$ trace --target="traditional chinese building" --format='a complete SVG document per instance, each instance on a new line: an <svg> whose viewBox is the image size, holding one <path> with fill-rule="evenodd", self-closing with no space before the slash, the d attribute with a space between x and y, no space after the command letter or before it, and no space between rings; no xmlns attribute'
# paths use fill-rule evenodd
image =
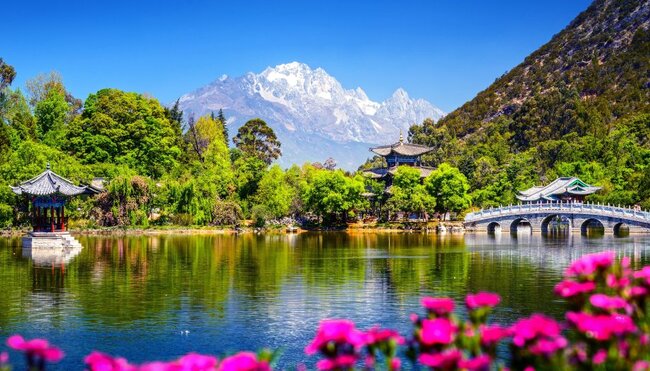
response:
<svg viewBox="0 0 650 371"><path fill-rule="evenodd" d="M524 203L570 202L583 202L585 197L598 191L602 187L592 186L575 177L560 177L549 184L545 186L535 186L527 190L521 191L516 197Z"/></svg>
<svg viewBox="0 0 650 371"><path fill-rule="evenodd" d="M376 168L364 171L364 174L372 178L384 181L386 185L386 190L389 191L392 184L392 179L398 167L404 165L416 168L420 171L421 178L427 177L435 168L427 167L422 165L421 156L434 150L430 147L409 143L405 143L401 134L398 142L394 144L370 148L372 152L384 158L387 165L386 167Z"/></svg>
<svg viewBox="0 0 650 371"><path fill-rule="evenodd" d="M33 178L11 188L14 193L28 199L30 216L33 231L23 241L23 247L29 247L36 246L32 239L36 237L44 237L46 243L37 245L50 245L54 244L58 246L59 242L65 244L65 240L71 243L77 242L66 233L67 219L65 215L65 205L70 198L81 195L92 195L99 192L94 188L87 186L79 186L53 172L48 164L45 171Z"/></svg>

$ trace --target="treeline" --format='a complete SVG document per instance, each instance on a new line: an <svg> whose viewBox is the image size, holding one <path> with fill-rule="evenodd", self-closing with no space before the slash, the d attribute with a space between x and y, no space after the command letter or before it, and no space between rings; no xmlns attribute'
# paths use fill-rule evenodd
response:
<svg viewBox="0 0 650 371"><path fill-rule="evenodd" d="M177 104L170 108L164 107L154 97L112 89L104 89L88 96L85 101L74 98L66 89L59 74L42 75L26 82L26 92L11 86L16 71L0 59L0 223L4 227L28 225L26 200L15 196L9 187L43 172L48 161L54 171L75 182L89 184L95 178L103 178L105 191L95 198L75 198L67 213L78 227L108 226L189 225L239 225L243 219L252 219L256 225L263 225L266 221L298 216L318 223L333 224L342 223L370 207L366 192L367 180L360 175L347 174L335 168L331 160L324 166L309 164L283 169L270 163L281 155L281 146L271 128L261 119L250 120L233 136L234 148L230 148L226 120L222 112L196 118L184 117Z"/></svg>

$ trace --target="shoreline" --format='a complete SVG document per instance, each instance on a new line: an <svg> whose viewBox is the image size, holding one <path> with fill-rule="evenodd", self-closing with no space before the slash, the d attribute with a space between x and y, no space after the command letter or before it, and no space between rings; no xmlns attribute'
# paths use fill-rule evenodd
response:
<svg viewBox="0 0 650 371"><path fill-rule="evenodd" d="M436 229L438 222L435 225L424 228L411 228L403 226L375 226L352 224L345 228L325 228L307 229L297 228L291 232L285 228L263 228L263 229L247 227L243 228L221 227L189 227L171 226L167 228L120 228L112 227L93 229L78 229L72 228L67 231L74 235L85 236L116 236L159 235L187 235L191 234L200 235L226 235L249 234L298 234L308 232L337 232L360 233L438 233ZM32 230L31 229L8 229L0 230L0 237L21 237ZM457 234L461 234L466 231L455 229L461 227L463 222L445 222L445 226L455 228L444 233Z"/></svg>

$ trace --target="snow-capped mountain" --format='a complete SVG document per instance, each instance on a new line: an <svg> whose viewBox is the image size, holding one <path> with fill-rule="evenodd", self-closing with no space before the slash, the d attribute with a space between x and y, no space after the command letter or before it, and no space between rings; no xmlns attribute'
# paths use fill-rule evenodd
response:
<svg viewBox="0 0 650 371"><path fill-rule="evenodd" d="M335 158L341 168L354 169L369 157L368 146L391 143L397 141L401 129L406 134L410 125L421 122L426 118L437 120L445 113L424 99L411 99L403 89L398 89L391 97L380 103L372 101L361 88L345 89L340 83L321 68L312 69L305 64L294 62L268 68L259 74L249 73L237 78L223 76L208 85L181 97L179 103L186 115L192 114L196 117L223 109L226 115L231 136L235 135L237 129L249 119L259 117L266 121L275 131L282 144L283 155L279 163L286 165L308 161L323 161L329 157Z"/></svg>

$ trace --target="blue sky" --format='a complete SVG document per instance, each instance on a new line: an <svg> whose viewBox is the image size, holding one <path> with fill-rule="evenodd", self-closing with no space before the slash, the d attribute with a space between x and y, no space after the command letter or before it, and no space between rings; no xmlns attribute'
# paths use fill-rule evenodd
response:
<svg viewBox="0 0 650 371"><path fill-rule="evenodd" d="M25 81L39 73L55 70L62 74L67 87L75 96L85 99L89 93L108 87L151 94L166 103L225 74L238 76L250 71L259 72L267 66L296 61L323 68L348 88L363 87L371 99L380 101L390 96L395 89L402 87L414 97L427 99L447 112L457 108L550 39L591 3L587 0L505 1L351 1L180 1L25 1L8 1L3 6L4 35L0 47L0 56L15 67L18 74L13 86L23 86Z"/></svg>

